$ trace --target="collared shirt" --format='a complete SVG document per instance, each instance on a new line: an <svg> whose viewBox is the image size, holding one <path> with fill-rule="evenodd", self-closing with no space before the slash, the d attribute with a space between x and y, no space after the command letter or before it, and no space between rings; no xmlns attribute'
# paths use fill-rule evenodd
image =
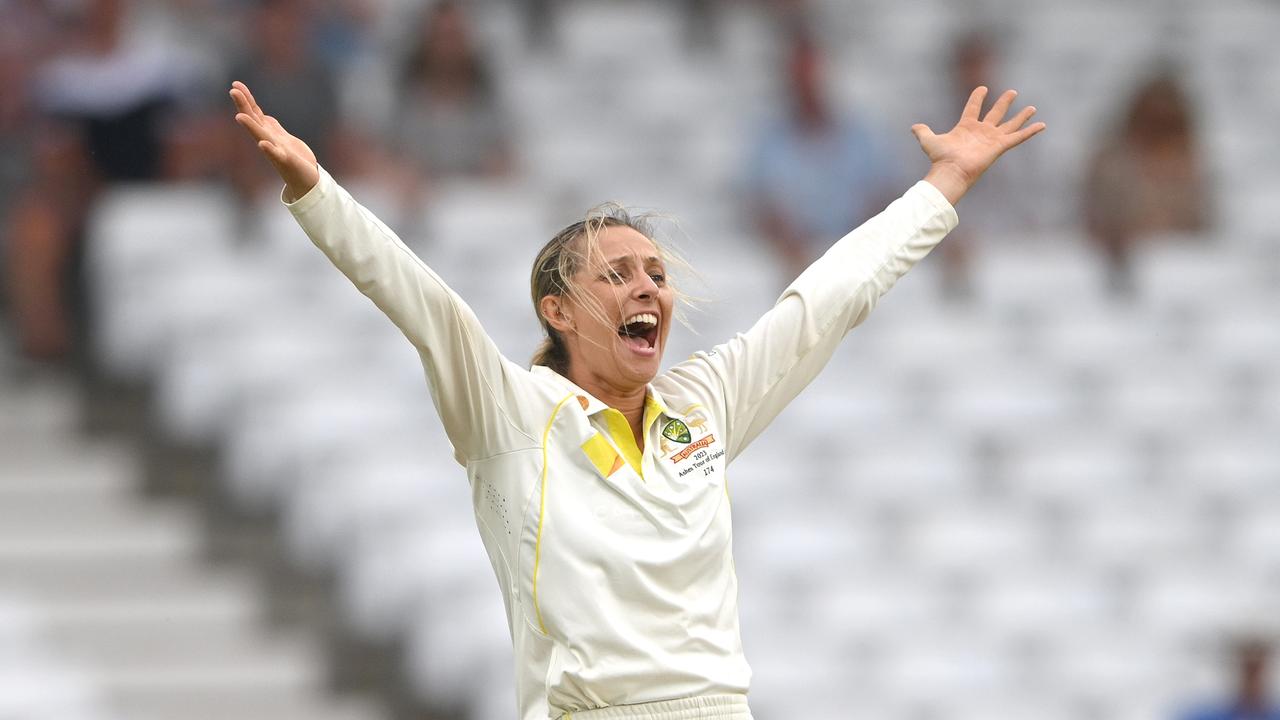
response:
<svg viewBox="0 0 1280 720"><path fill-rule="evenodd" d="M866 317L879 298L956 224L955 212L936 188L923 182L834 246L795 281L751 329L660 374L647 388L641 449L622 415L548 368L522 366L503 358L468 306L388 229L322 171L318 186L288 207L315 244L397 325L420 354L431 393L458 461L467 469L478 527L502 590L515 651L517 695L522 720L536 720L599 707L748 692L750 673L740 641L726 468L828 361L843 336Z"/></svg>

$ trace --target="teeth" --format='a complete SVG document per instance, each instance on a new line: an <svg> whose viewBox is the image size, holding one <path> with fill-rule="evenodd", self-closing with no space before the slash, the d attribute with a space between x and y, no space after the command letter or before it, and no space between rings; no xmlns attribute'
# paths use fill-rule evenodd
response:
<svg viewBox="0 0 1280 720"><path fill-rule="evenodd" d="M624 325L629 325L635 323L647 323L652 325L656 325L658 320L656 315L649 313L640 313L632 316L625 321Z"/></svg>

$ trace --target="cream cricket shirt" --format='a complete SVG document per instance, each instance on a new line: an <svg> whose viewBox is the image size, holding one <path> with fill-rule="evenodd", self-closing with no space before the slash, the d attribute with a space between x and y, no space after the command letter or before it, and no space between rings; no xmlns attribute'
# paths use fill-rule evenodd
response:
<svg viewBox="0 0 1280 720"><path fill-rule="evenodd" d="M666 371L651 382L644 417L644 449L637 449L624 417L546 367L529 369L503 358L468 306L388 229L321 170L319 185L288 207L308 235L342 272L396 324L420 353L430 391L458 460L467 469L478 527L501 587L515 650L517 693L522 720L542 720L593 708L707 695L746 694L751 676L740 642L726 467L824 366L845 334L867 316L879 298L957 223L954 210L936 188L921 181L886 210L846 236L797 279L751 329Z"/></svg>

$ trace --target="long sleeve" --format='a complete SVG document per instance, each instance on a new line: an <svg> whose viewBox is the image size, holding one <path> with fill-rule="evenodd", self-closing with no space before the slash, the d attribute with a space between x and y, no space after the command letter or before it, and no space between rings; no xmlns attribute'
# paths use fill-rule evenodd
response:
<svg viewBox="0 0 1280 720"><path fill-rule="evenodd" d="M922 180L884 210L841 239L785 289L777 303L746 332L671 369L669 380L707 398L720 415L727 435L727 460L732 461L825 366L846 334L865 319L895 282L933 249L957 223L956 211L937 189Z"/></svg>
<svg viewBox="0 0 1280 720"><path fill-rule="evenodd" d="M420 354L433 400L460 462L537 444L527 429L521 400L529 397L529 371L505 359L483 330L473 311L384 224L361 206L321 167L319 182L307 194L286 206L316 246L400 329Z"/></svg>

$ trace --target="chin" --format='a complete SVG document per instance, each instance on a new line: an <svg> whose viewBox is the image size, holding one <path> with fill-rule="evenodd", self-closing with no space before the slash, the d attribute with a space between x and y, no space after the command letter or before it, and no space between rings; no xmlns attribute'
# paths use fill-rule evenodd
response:
<svg viewBox="0 0 1280 720"><path fill-rule="evenodd" d="M661 361L661 355L657 355L651 360L644 362L633 362L624 364L625 372L631 378L647 384L653 380L659 372Z"/></svg>
<svg viewBox="0 0 1280 720"><path fill-rule="evenodd" d="M639 353L622 343L618 349L617 366L628 379L646 384L652 381L658 374L661 364L664 348L660 345L650 348L649 353Z"/></svg>

